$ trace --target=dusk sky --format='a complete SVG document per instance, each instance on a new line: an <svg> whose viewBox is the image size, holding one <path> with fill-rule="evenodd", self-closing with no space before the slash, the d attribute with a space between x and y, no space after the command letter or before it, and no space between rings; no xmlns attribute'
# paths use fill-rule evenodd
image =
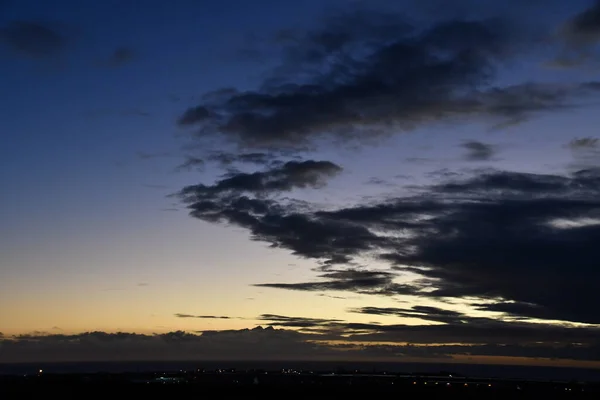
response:
<svg viewBox="0 0 600 400"><path fill-rule="evenodd" d="M0 0L0 362L87 360L267 359L439 361L584 366L600 367L600 106L600 1L586 0L301 0L142 0Z"/></svg>

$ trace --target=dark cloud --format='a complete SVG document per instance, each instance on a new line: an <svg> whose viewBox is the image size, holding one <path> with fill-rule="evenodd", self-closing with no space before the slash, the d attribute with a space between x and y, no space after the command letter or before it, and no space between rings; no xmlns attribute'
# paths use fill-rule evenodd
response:
<svg viewBox="0 0 600 400"><path fill-rule="evenodd" d="M104 64L109 67L120 67L131 62L135 60L136 56L136 52L132 48L126 47L119 47L113 51L111 55L105 60Z"/></svg>
<svg viewBox="0 0 600 400"><path fill-rule="evenodd" d="M338 340L343 338L343 336L373 333L377 332L376 324L353 323L338 319L311 318L303 317L293 317L270 314L263 314L258 317L258 321L265 321L265 324L272 327L284 327L297 329L299 332L320 335L314 338L322 340Z"/></svg>
<svg viewBox="0 0 600 400"><path fill-rule="evenodd" d="M22 335L12 338L5 338L0 341L0 351L4 362L86 361L177 360L257 360L306 359L319 354L319 345L305 341L312 336L288 330L265 329L258 327L254 329L246 329L235 331L208 331L201 334L192 334L180 331L150 335L130 333L117 333L91 332L71 335L45 334ZM324 347L324 354L331 353Z"/></svg>
<svg viewBox="0 0 600 400"><path fill-rule="evenodd" d="M519 36L520 30L509 23L497 20L454 20L438 22L421 28L409 25L405 19L393 15L350 14L326 22L325 27L304 33L282 32L280 40L283 45L283 65L272 72L275 77L264 82L259 90L241 92L234 89L222 90L209 96L199 105L186 111L178 120L179 126L197 126L197 138L218 134L241 144L254 146L305 145L322 136L363 141L385 133L406 131L432 122L482 118L491 119L494 125L500 127L525 121L536 113L573 106L576 99L600 87L592 83L561 85L538 83L522 83L511 86L495 86L491 85L497 66L510 60L528 40Z"/></svg>
<svg viewBox="0 0 600 400"><path fill-rule="evenodd" d="M210 111L206 107L202 106L197 106L186 110L184 114L178 119L178 124L183 126L190 125L201 122L211 117Z"/></svg>
<svg viewBox="0 0 600 400"><path fill-rule="evenodd" d="M488 144L477 141L467 141L460 145L467 152L464 157L466 161L490 161L496 153L496 148L492 145Z"/></svg>
<svg viewBox="0 0 600 400"><path fill-rule="evenodd" d="M339 271L330 271L318 276L325 279L320 281L297 283L271 283L257 284L254 286L303 291L348 291L363 294L394 295L405 294L418 294L418 289L412 286L399 284L394 282L395 273L379 271L340 270Z"/></svg>
<svg viewBox="0 0 600 400"><path fill-rule="evenodd" d="M510 324L488 320L458 324L428 325L386 325L354 323L336 319L319 319L263 314L258 319L266 322L267 328L217 331L206 331L196 334L181 331L149 335L121 332L117 333L91 332L70 335L62 334L35 333L10 337L5 336L0 339L0 351L4 362L116 361L173 360L288 360L381 360L432 359L443 360L462 355L508 356L578 360L600 360L598 328L580 328L522 323ZM380 314L382 309L366 308L360 311L370 314ZM274 329L273 326L295 328L291 329ZM379 342L390 343L385 345L375 344ZM443 312L428 310L439 314Z"/></svg>
<svg viewBox="0 0 600 400"><path fill-rule="evenodd" d="M222 316L202 315L194 315L188 314L176 313L175 316L179 318L187 318L208 319L232 319L232 317L226 316Z"/></svg>
<svg viewBox="0 0 600 400"><path fill-rule="evenodd" d="M350 297L335 296L323 293L320 293L316 295L320 297L326 297L334 299L346 300Z"/></svg>
<svg viewBox="0 0 600 400"><path fill-rule="evenodd" d="M272 326L295 328L303 332L317 333L327 340L344 339L355 344L385 342L416 345L427 345L436 344L435 348L424 346L420 348L421 356L433 355L438 356L443 355L448 356L470 353L480 355L575 358L590 360L599 360L599 338L600 329L596 327L578 327L532 323L513 321L508 322L495 319L479 317L470 317L459 312L424 306L415 306L411 308L389 308L365 307L349 311L364 314L394 316L400 319L399 323L392 325L369 323L353 323L338 319L327 319L294 317L266 314L260 316L259 320L267 321ZM418 318L439 323L433 324L408 325L401 323L401 318ZM403 353L404 347L393 346L398 353ZM377 349L367 344L366 348Z"/></svg>
<svg viewBox="0 0 600 400"><path fill-rule="evenodd" d="M280 326L300 328L313 328L321 326L327 327L332 325L330 324L338 324L345 321L338 319L325 319L315 318L297 317L293 317L271 314L263 314L257 319L264 321L269 321L269 325L274 326Z"/></svg>
<svg viewBox="0 0 600 400"><path fill-rule="evenodd" d="M568 147L574 150L581 150L594 149L598 148L598 146L600 139L588 137L582 138L576 138L572 140L568 143Z"/></svg>
<svg viewBox="0 0 600 400"><path fill-rule="evenodd" d="M325 264L348 263L353 255L373 248L383 240L364 227L340 221L324 220L299 211L295 211L293 206L282 206L271 200L264 200L254 199L243 197L225 198L218 201L202 200L194 201L190 199L189 207L192 216L210 222L224 222L245 228L251 233L253 240L268 242L272 246L291 250L295 255L322 260Z"/></svg>
<svg viewBox="0 0 600 400"><path fill-rule="evenodd" d="M576 138L572 140L565 146L571 150L573 158L569 166L571 170L592 169L600 167L600 142L598 138L586 137L581 138Z"/></svg>
<svg viewBox="0 0 600 400"><path fill-rule="evenodd" d="M330 161L290 161L262 172L232 174L210 186L202 184L186 187L176 194L188 208L192 216L210 222L224 222L243 227L251 232L253 240L270 242L273 247L281 247L293 250L302 255L312 254L313 258L323 258L330 262L347 262L350 254L355 252L358 246L364 246L365 251L370 245L369 240L378 241L377 237L364 228L343 223L325 223L303 213L304 206L297 202L290 202L283 205L264 196L274 193L309 187L314 188L322 187L328 178L339 173L343 169ZM331 253L331 241L336 241L336 251Z"/></svg>
<svg viewBox="0 0 600 400"><path fill-rule="evenodd" d="M567 36L568 39L582 43L597 42L600 38L600 1L594 0L592 5L588 8L579 13L566 23L563 33Z"/></svg>
<svg viewBox="0 0 600 400"><path fill-rule="evenodd" d="M559 31L559 35L563 42L563 49L556 59L553 64L560 67L577 67L588 64L592 65L597 64L600 59L600 53L598 53L597 45L600 41L600 1L594 0L592 4L586 9L577 14L565 22Z"/></svg>
<svg viewBox="0 0 600 400"><path fill-rule="evenodd" d="M424 323L415 325L407 325L400 323L394 325L372 324L366 324L362 326L363 333L351 336L351 340L364 341L380 341L403 342L426 344L469 343L497 345L516 344L529 345L536 343L557 344L564 345L578 343L593 346L600 344L597 336L600 332L600 328L594 327L576 327L565 325L555 325L504 320L482 317L472 317L460 312L425 306L414 306L410 308L399 308L363 307L356 309L350 309L351 312L370 315L391 316L401 318L417 318L423 321L430 321L438 324L433 325ZM342 324L336 321L338 332Z"/></svg>
<svg viewBox="0 0 600 400"><path fill-rule="evenodd" d="M520 316L597 323L600 319L596 310L600 302L600 298L589 283L600 277L593 261L593 243L600 234L599 225L593 223L600 215L600 203L597 199L600 177L595 171L582 171L570 177L509 173L490 173L457 183L442 184L430 189L430 196L441 196L452 200L442 206L439 201L435 207L424 207L420 214L430 216L429 221L419 223L411 238L404 241L402 250L387 258L397 263L399 269L418 269L420 274L432 279L432 284L437 287L429 296L457 297L476 296L492 299L503 298L500 304L516 302L522 306L511 308L513 314ZM398 211L406 217L406 204L399 203L396 210L380 218L399 218Z"/></svg>
<svg viewBox="0 0 600 400"><path fill-rule="evenodd" d="M393 316L409 318L418 318L422 320L447 323L465 323L465 320L473 320L473 318L469 317L462 313L456 311L440 309L440 308L428 306L414 306L410 309L404 308L397 308L391 307L387 308L375 307L363 307L356 309L351 309L350 311L363 314L376 315Z"/></svg>
<svg viewBox="0 0 600 400"><path fill-rule="evenodd" d="M212 164L218 168L222 168L228 171L230 175L241 173L241 169L253 166L271 169L284 166L289 161L295 161L299 162L303 159L298 155L296 151L292 152L285 149L266 149L260 152L228 151L220 151L210 150L201 145L200 147L192 145L185 150L189 154L185 156L183 162L177 166L176 170L186 170L201 169L208 164Z"/></svg>
<svg viewBox="0 0 600 400"><path fill-rule="evenodd" d="M67 43L67 38L59 29L47 23L35 21L13 21L0 28L0 42L4 43L13 51L19 55L35 58L49 58L59 55L63 50Z"/></svg>
<svg viewBox="0 0 600 400"><path fill-rule="evenodd" d="M262 172L246 173L234 173L210 186L201 184L187 187L182 190L180 194L186 201L208 200L220 195L252 193L262 193L290 191L297 188L318 188L324 186L327 179L341 172L341 167L328 161L317 161L309 160L300 162L290 161L280 166Z"/></svg>
<svg viewBox="0 0 600 400"><path fill-rule="evenodd" d="M591 169L563 176L532 174L491 170L442 179L438 184L417 188L417 194L367 205L328 211L314 211L298 208L274 201L236 197L224 202L205 201L201 198L188 202L192 215L208 221L224 221L247 229L255 240L265 241L273 246L290 250L296 255L321 261L327 265L357 263L365 257L376 257L395 266L398 274L411 273L421 276L420 281L398 285L390 272L339 270L321 274L321 281L294 283L266 283L260 285L274 288L311 291L337 290L376 294L414 294L442 299L475 297L501 304L518 303L520 307L505 308L505 312L516 316L599 323L600 296L595 289L595 283L600 277L595 261L596 244L600 237L600 171Z"/></svg>

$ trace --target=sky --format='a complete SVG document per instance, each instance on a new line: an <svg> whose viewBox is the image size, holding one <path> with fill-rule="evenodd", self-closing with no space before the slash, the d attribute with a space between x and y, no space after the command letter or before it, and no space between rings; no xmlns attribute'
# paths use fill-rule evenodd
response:
<svg viewBox="0 0 600 400"><path fill-rule="evenodd" d="M600 2L592 0L497 1L487 0L364 1L352 0L257 1L5 0L0 1L0 304L0 362L187 359L428 361L600 367L600 271L596 256L600 233L600 76Z"/></svg>

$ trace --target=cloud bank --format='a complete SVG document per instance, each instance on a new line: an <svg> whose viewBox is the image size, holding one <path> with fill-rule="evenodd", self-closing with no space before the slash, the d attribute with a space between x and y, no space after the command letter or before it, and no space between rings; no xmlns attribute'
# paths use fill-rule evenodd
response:
<svg viewBox="0 0 600 400"><path fill-rule="evenodd" d="M424 326L357 324L343 321L266 315L260 317L267 327L249 329L192 333L180 331L149 335L130 333L89 332L78 334L34 334L0 338L0 352L3 362L135 361L184 361L218 360L239 361L274 360L393 361L462 362L466 357L479 356L492 357L497 356L539 358L554 358L556 363L563 361L600 361L598 331L588 328L570 328L503 324L491 321L460 325L436 325ZM367 308L356 311L368 313L401 313L406 311ZM272 327L294 327L302 330L283 329Z"/></svg>
<svg viewBox="0 0 600 400"><path fill-rule="evenodd" d="M222 166L244 163L241 154L270 154L272 158L257 157L251 164L265 168L254 172L231 171L213 183L188 186L176 194L196 219L244 228L252 239L317 263L315 278L299 282L256 282L256 286L278 290L382 296L392 300L464 305L470 311L460 312L430 306L355 308L350 313L422 320L422 326L353 323L338 319L319 320L266 314L260 317L267 325L299 329L301 334L319 335L329 339L341 336L355 342L394 342L393 354L408 354L398 343L436 344L443 347L410 349L439 357L464 353L468 341L470 354L597 358L596 328L576 324L600 325L600 296L595 286L600 277L594 250L600 239L600 166L588 155L597 150L596 138L575 138L567 145L580 160L564 173L543 174L490 168L437 174L432 182L409 186L386 196L365 198L351 205L330 204L326 207L282 198L300 189L320 189L344 169L352 170L353 159L344 164L325 161L276 161L277 150L317 160L316 155L342 144L366 145L387 136L444 124L445 128L471 122L502 130L543 115L577 108L597 99L600 82L592 80L539 81L535 78L508 81L503 70L533 56L548 57L537 53L541 42L515 23L500 18L440 19L418 24L395 14L347 12L307 31L279 31L280 62L254 90L224 88L205 95L199 103L181 112L176 125L187 129L198 143L224 143L240 150L220 161ZM592 51L597 39L599 1L556 27L549 53ZM498 149L482 140L463 142L463 161L494 161Z"/></svg>

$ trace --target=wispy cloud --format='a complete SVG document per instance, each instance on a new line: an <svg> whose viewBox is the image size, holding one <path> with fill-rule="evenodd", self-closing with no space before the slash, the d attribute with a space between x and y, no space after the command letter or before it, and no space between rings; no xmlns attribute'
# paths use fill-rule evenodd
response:
<svg viewBox="0 0 600 400"><path fill-rule="evenodd" d="M254 286L303 291L348 291L363 294L396 295L405 294L418 294L418 289L409 285L405 285L394 283L395 274L391 272L381 271L362 271L349 269L349 270L329 271L318 276L325 279L319 281L296 283L269 283L257 284Z"/></svg>
<svg viewBox="0 0 600 400"><path fill-rule="evenodd" d="M117 47L110 55L110 56L103 60L102 64L108 67L114 67L112 68L120 67L132 62L136 59L137 54L132 48L128 47Z"/></svg>
<svg viewBox="0 0 600 400"><path fill-rule="evenodd" d="M600 142L600 138L585 137L583 138L576 138L572 140L568 143L568 147L574 150L581 150L598 149Z"/></svg>
<svg viewBox="0 0 600 400"><path fill-rule="evenodd" d="M198 315L186 314L178 313L174 315L178 318L186 318L207 319L231 319L234 317L224 316L203 315Z"/></svg>
<svg viewBox="0 0 600 400"><path fill-rule="evenodd" d="M41 59L55 57L61 54L64 50L68 41L66 35L58 28L46 22L36 21L19 20L10 22L4 26L0 26L0 42L8 46L15 54L32 58Z"/></svg>
<svg viewBox="0 0 600 400"><path fill-rule="evenodd" d="M203 159L197 157L191 156L186 156L184 161L175 168L176 171L184 171L201 170L204 168L205 162Z"/></svg>
<svg viewBox="0 0 600 400"><path fill-rule="evenodd" d="M497 151L496 147L492 145L477 141L471 140L472 141L467 141L461 144L461 146L466 152L464 159L468 161L488 161L492 160L495 155Z"/></svg>

